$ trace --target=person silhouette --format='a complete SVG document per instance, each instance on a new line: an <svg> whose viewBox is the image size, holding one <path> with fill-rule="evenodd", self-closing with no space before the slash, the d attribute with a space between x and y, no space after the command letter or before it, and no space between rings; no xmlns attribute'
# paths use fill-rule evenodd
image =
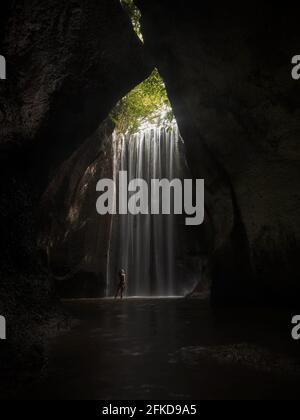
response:
<svg viewBox="0 0 300 420"><path fill-rule="evenodd" d="M126 287L126 273L124 269L120 269L119 274L119 281L115 297L115 299L117 299L119 295L122 300Z"/></svg>

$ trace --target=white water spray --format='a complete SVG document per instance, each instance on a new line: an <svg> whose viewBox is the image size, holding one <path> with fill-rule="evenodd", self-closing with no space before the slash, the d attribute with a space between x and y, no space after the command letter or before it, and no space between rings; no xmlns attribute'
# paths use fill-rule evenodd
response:
<svg viewBox="0 0 300 420"><path fill-rule="evenodd" d="M176 225L180 218L171 213L170 215L134 215L130 214L113 216L112 221L110 245L108 254L107 281L107 296L112 296L115 292L119 269L124 267L128 276L128 296L173 296L181 294L176 275L176 244L177 240ZM186 167L183 149L183 142L176 123L170 128L153 128L145 129L134 135L114 135L114 179L117 185L119 171L128 171L128 182L134 179L144 179L150 184L152 179L166 179L171 180L175 178L183 179Z"/></svg>

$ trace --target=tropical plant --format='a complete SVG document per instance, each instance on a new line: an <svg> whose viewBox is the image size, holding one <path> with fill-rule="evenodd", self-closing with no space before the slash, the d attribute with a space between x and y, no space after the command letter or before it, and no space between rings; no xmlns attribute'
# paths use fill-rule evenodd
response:
<svg viewBox="0 0 300 420"><path fill-rule="evenodd" d="M143 36L142 36L140 20L141 20L141 13L139 9L135 5L133 0L120 0L122 5L124 9L128 14L131 20L134 29L139 38L143 41Z"/></svg>
<svg viewBox="0 0 300 420"><path fill-rule="evenodd" d="M142 127L149 125L162 125L167 126L171 124L174 118L171 106L169 101L164 83L157 69L156 68L150 76L150 77L137 86L126 96L120 101L112 112L111 117L115 123L117 132L128 133L135 133Z"/></svg>

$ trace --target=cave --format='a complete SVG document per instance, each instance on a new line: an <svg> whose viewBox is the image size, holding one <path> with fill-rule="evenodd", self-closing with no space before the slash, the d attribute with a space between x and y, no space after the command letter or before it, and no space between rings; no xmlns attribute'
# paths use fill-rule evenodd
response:
<svg viewBox="0 0 300 420"><path fill-rule="evenodd" d="M39 252L45 270L51 273L57 293L63 298L89 298L114 297L118 283L118 273L121 268L125 269L128 278L127 297L146 296L150 297L185 296L201 284L203 291L209 292L207 280L202 284L202 262L206 255L202 255L196 235L185 224L193 225L199 218L199 209L194 207L192 202L183 203L188 196L182 185L191 190L193 186L189 167L187 163L184 142L182 138L158 70L154 69L150 76L137 86L115 106L93 135L60 168L41 199L41 216L38 243ZM130 193L131 186L137 181L147 187L146 193L138 184ZM176 182L181 182L179 195L175 193ZM123 200L119 193L114 195L114 191L126 194ZM199 190L194 195L198 204ZM146 110L140 106L143 101L147 106ZM101 192L98 197L94 191ZM143 109L135 111L137 106Z"/></svg>
<svg viewBox="0 0 300 420"><path fill-rule="evenodd" d="M255 0L241 5L191 2L188 8L180 2L133 0L21 1L15 0L4 6L0 19L1 82L0 87L0 176L1 192L0 315L6 319L6 340L0 340L1 373L0 394L9 398L106 399L136 399L289 398L295 396L300 377L298 370L297 341L290 339L300 295L299 270L299 82L291 74L291 60L299 49L295 12L275 5L271 9ZM96 210L98 181L102 179L113 179L118 190L118 173L127 171L129 179L205 180L204 223L192 226L185 225L186 214L99 214ZM127 295L123 302L114 300L120 269L124 269L128 278ZM103 386L95 375L97 368L103 372ZM79 377L69 389L65 378ZM58 374L55 378L40 373L48 370ZM63 358L64 370L54 363ZM152 97L143 103L145 92ZM115 364L122 372L118 379ZM149 112L146 123L142 112Z"/></svg>

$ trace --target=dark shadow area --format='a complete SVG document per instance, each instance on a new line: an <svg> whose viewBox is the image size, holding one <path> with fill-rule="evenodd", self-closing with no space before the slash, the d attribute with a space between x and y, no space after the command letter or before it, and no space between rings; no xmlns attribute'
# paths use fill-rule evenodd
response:
<svg viewBox="0 0 300 420"><path fill-rule="evenodd" d="M30 399L103 399L108 398L207 399L281 399L296 398L299 381L299 345L291 340L291 319L299 309L300 167L299 83L291 79L291 59L299 50L298 15L289 6L261 4L258 0L218 5L210 2L190 2L188 7L181 2L162 0L135 0L138 12L131 1L105 0L74 1L44 0L14 1L3 7L0 18L0 52L7 60L7 80L0 83L0 315L6 316L9 339L0 343L0 392L3 397ZM107 270L112 224L111 216L99 217L95 210L97 180L113 177L115 110L133 88L149 78L155 68L161 76L184 143L188 169L193 179L205 179L205 223L197 228L178 226L182 234L176 255L176 276L188 284L189 300L77 300L86 297L101 298L107 294ZM139 249L151 248L152 254L165 255L165 247L139 239ZM150 288L152 272L139 269L134 278L147 278L147 292L158 288ZM117 256L113 262L112 277L124 262ZM140 26L132 25L128 12L141 19ZM62 303L61 297L77 299Z"/></svg>
<svg viewBox="0 0 300 420"><path fill-rule="evenodd" d="M258 309L255 316L250 316L246 311L237 313L227 310L226 317L212 313L209 303L205 300L163 299L130 299L116 303L110 300L86 300L65 302L65 306L80 323L70 332L52 340L50 346L48 369L41 381L33 387L19 393L21 399L64 399L122 400L151 399L176 400L235 399L249 400L258 399L297 399L300 376L299 346L292 343L286 329L285 322L289 323L290 315L275 310L269 311Z"/></svg>

